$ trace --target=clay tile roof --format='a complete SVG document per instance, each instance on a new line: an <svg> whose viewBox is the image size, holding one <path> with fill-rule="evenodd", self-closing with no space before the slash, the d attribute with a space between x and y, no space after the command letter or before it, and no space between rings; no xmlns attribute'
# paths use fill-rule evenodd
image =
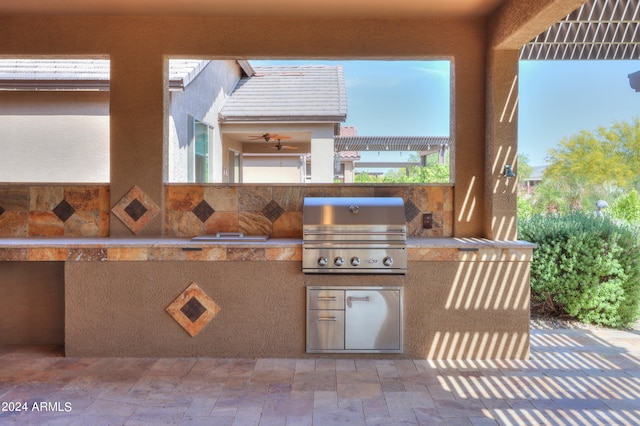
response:
<svg viewBox="0 0 640 426"><path fill-rule="evenodd" d="M359 160L361 158L360 153L361 152L355 151L340 151L338 154L341 159Z"/></svg>
<svg viewBox="0 0 640 426"><path fill-rule="evenodd" d="M357 136L357 128L354 126L341 126L340 129L340 136Z"/></svg>

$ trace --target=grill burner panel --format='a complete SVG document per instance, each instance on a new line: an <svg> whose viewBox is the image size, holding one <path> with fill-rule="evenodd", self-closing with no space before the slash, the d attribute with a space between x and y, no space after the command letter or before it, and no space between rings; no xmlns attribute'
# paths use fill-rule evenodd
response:
<svg viewBox="0 0 640 426"><path fill-rule="evenodd" d="M407 255L406 248L402 245L380 247L359 245L351 246L341 245L337 246L321 246L303 247L303 270L308 273L387 273L404 274L406 270Z"/></svg>
<svg viewBox="0 0 640 426"><path fill-rule="evenodd" d="M407 265L406 242L406 222L403 199L396 197L360 197L350 198L319 197L305 199L303 213L303 273L334 273L405 274Z"/></svg>

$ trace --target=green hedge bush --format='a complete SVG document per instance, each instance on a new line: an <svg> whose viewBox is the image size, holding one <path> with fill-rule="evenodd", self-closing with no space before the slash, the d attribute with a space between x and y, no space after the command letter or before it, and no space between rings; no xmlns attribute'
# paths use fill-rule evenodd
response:
<svg viewBox="0 0 640 426"><path fill-rule="evenodd" d="M531 283L532 311L572 317L582 322L615 327L628 326L640 317L640 240L638 227L617 222L607 217L574 213L558 217L540 215L518 221L519 238L537 244L538 248L534 252L531 268Z"/></svg>
<svg viewBox="0 0 640 426"><path fill-rule="evenodd" d="M635 190L631 190L616 200L610 208L605 212L614 218L617 219L632 223L640 224L640 194Z"/></svg>

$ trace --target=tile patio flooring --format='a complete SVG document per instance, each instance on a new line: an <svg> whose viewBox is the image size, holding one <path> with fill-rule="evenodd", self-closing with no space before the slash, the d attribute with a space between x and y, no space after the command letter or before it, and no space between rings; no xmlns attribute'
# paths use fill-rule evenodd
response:
<svg viewBox="0 0 640 426"><path fill-rule="evenodd" d="M525 361L463 361L307 359L109 358L64 358L56 348L30 347L0 347L0 425L162 425L350 425L584 425L640 425L640 334L633 332L599 330L532 330L532 359ZM26 404L27 412L6 411L15 409L15 402Z"/></svg>

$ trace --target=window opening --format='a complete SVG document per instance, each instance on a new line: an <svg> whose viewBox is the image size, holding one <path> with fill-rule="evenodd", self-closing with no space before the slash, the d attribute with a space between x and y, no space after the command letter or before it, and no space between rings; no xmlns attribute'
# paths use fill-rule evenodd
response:
<svg viewBox="0 0 640 426"><path fill-rule="evenodd" d="M195 123L195 182L209 182L209 126L197 121Z"/></svg>
<svg viewBox="0 0 640 426"><path fill-rule="evenodd" d="M451 133L451 61L343 60L322 61L194 60L169 60L170 69L184 70L184 75L170 74L179 84L170 85L169 154L164 156L171 170L168 182L180 182L184 175L189 182L254 183L450 183L453 175L450 165L455 163L451 153L454 137ZM176 114L188 108L191 114L188 144L181 144L180 137L182 122ZM325 88L320 78L335 80L337 89ZM188 156L179 153L188 145ZM262 90L268 85L274 90ZM180 172L187 167L188 173Z"/></svg>

